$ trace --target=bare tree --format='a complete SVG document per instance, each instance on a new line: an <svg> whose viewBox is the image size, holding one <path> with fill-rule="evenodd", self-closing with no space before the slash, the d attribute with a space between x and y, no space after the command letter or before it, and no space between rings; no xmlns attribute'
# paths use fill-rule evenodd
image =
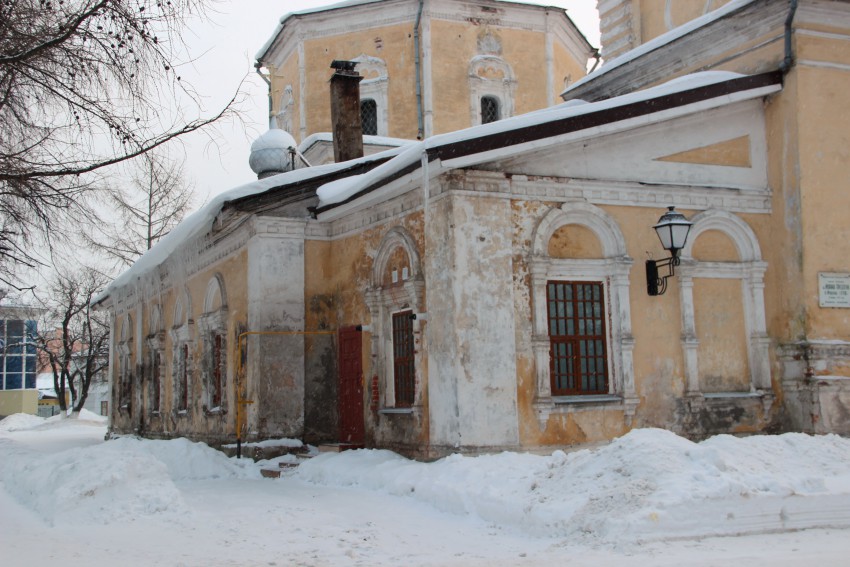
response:
<svg viewBox="0 0 850 567"><path fill-rule="evenodd" d="M129 188L119 188L108 195L108 203L118 215L116 223L100 224L97 233L87 235L86 240L92 247L126 267L131 265L181 221L192 205L194 197L192 187L185 182L182 173L182 164L159 157L153 152L142 157L139 166L135 171Z"/></svg>
<svg viewBox="0 0 850 567"><path fill-rule="evenodd" d="M0 280L14 287L10 274L15 263L34 264L38 261L28 248L33 234L50 234L63 217L79 219L90 214L87 199L96 185L93 175L103 168L141 155L179 136L198 130L228 113L233 101L222 111L210 117L186 119L200 114L200 100L174 69L185 46L180 39L188 18L203 11L208 0L1 0L0 5ZM172 110L175 99L184 101L182 109Z"/></svg>
<svg viewBox="0 0 850 567"><path fill-rule="evenodd" d="M35 340L42 357L52 372L60 409L63 415L68 411L66 393L70 393L73 414L78 414L83 409L92 383L96 380L105 378L109 357L109 327L106 313L94 311L91 305L92 299L106 283L104 277L94 270L83 268L73 273L61 273L56 276L49 291L51 304L46 321Z"/></svg>

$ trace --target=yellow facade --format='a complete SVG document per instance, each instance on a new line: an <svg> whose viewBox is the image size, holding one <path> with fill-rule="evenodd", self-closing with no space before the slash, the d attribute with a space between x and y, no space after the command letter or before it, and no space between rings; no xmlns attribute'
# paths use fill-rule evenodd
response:
<svg viewBox="0 0 850 567"><path fill-rule="evenodd" d="M379 9L368 4L312 14L290 16L269 47L259 55L259 63L269 72L273 109L279 127L290 131L300 142L312 134L331 131L328 82L332 60L357 60L363 77L361 97L377 100L380 135L408 139L454 131L480 123L477 97L492 93L500 99L503 118L551 106L566 82L574 81L584 75L587 63L595 51L564 15L539 6L512 5L486 0L463 4L450 0L425 0L416 26L419 2L408 0L384 0ZM476 60L484 57L484 65L476 66Z"/></svg>
<svg viewBox="0 0 850 567"><path fill-rule="evenodd" d="M840 3L815 8L803 0L790 29L786 7L771 3L686 2L626 1L621 21L603 20L603 39L645 42L714 8L723 10L690 33L679 34L627 63L615 63L578 83L583 64L560 35L509 25L512 13L471 19L442 17L437 0L423 3L422 78L435 97L422 96L426 133L455 131L475 124L477 97L508 92L512 115L548 107L555 92L590 101L519 120L411 147L385 163L364 158L352 179L351 164L281 175L227 201L206 233L184 244L136 284L115 287L116 356L137 360L135 402L113 416L113 429L157 436L186 435L214 442L292 435L315 441L341 441L352 377L364 435L357 445L388 448L418 456L603 442L637 427L662 427L690 437L783 430L849 432L845 400L850 396L850 305L822 306L822 279L850 276L850 240L846 237L848 130L840 124L850 80L850 32L820 10L842 10ZM361 59L366 91L377 97L386 88L386 133L411 139L419 133L412 26L418 3L397 1L397 18L367 25L355 20L347 31L322 26L348 14L344 10L317 18L315 37L293 33L312 21L306 16L289 23L265 52L278 119L289 120L299 137L330 128L326 87L329 59ZM560 357L586 363L578 375L595 381L597 359L604 368L603 385L556 385L554 314L568 303L594 325L601 352ZM164 386L162 412L143 414L150 385L148 364L155 309L159 309L166 384L180 368L177 345L190 343L192 408L181 414L173 385ZM663 295L649 296L644 262L666 258L652 227L669 204L693 221L692 233ZM208 412L211 347L204 334L220 328L226 333L226 408ZM549 289L583 285L598 297L552 302ZM702 75L633 97L617 97L704 70L739 73ZM359 189L343 198L324 191L342 180ZM351 338L356 365L343 354L343 334Z"/></svg>

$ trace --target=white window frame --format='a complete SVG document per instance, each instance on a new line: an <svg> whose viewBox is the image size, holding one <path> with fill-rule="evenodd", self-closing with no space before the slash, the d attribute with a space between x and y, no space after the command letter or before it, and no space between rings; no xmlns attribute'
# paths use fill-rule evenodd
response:
<svg viewBox="0 0 850 567"><path fill-rule="evenodd" d="M513 116L515 112L514 103L517 82L510 65L500 57L496 55L477 55L471 59L469 67L468 78L470 97L469 105L470 111L470 122L472 126L481 124L481 99L486 96L491 96L499 102L500 120ZM489 67L499 70L503 75L501 79L489 79L482 76L481 71Z"/></svg>
<svg viewBox="0 0 850 567"><path fill-rule="evenodd" d="M633 358L634 341L631 328L629 290L629 275L633 261L626 253L625 239L616 221L601 209L585 202L566 202L559 208L553 208L543 217L534 231L530 261L532 312L532 345L536 369L536 388L535 405L541 427L545 427L551 414L597 409L609 409L623 411L629 425L634 414L638 401L635 389ZM551 390L550 343L546 286L549 281L573 281L602 282L608 320L606 328L608 395L553 396ZM550 239L558 229L569 225L578 225L590 229L598 238L602 246L602 259L567 259L550 257L548 253Z"/></svg>
<svg viewBox="0 0 850 567"><path fill-rule="evenodd" d="M417 321L413 324L415 358L414 365L414 401L411 407L396 407L395 396L392 315L404 311L422 313L425 287L420 260L413 237L403 228L395 227L388 231L379 247L373 267L371 285L364 296L371 315L372 353L372 360L376 361L374 372L379 378L380 406L379 413L412 413L420 411L423 403L421 381L423 360L420 346L423 333ZM383 277L391 257L400 246L406 253L410 266L407 280L401 279L397 285L383 286Z"/></svg>
<svg viewBox="0 0 850 567"><path fill-rule="evenodd" d="M193 342L194 330L194 322L191 316L191 297L188 292L184 292L182 298L176 301L174 315L174 325L169 332L172 344L172 370L171 374L172 412L175 416L184 416L190 413L192 406L192 379L194 368L194 346ZM181 361L181 353L183 346L187 347L187 358L185 362L187 399L187 408L179 408L179 389L180 379L183 368Z"/></svg>
<svg viewBox="0 0 850 567"><path fill-rule="evenodd" d="M203 400L202 409L205 415L227 414L227 367L227 301L223 276L217 272L208 283L205 295L203 314L198 319L198 325L201 336L203 351L203 363L201 364L203 392ZM222 355L221 366L221 399L219 406L213 407L213 398L212 381L214 374L213 362L214 358L214 338L217 334L222 337L221 351Z"/></svg>
<svg viewBox="0 0 850 567"><path fill-rule="evenodd" d="M372 99L376 102L377 110L377 136L388 136L388 84L389 80L386 63L382 58L362 54L352 60L358 63L356 69L364 78L360 83L360 100Z"/></svg>
<svg viewBox="0 0 850 567"><path fill-rule="evenodd" d="M150 385L146 388L147 402L146 407L150 415L160 415L162 411L164 403L164 381L165 375L164 368L166 364L165 353L165 334L162 328L162 323L161 310L159 305L154 305L151 310L149 330L149 334L146 338L147 356L150 371ZM159 404L156 408L152 407L153 391L154 386L158 382L159 390L158 394ZM158 354L160 362L158 372L158 381L154 379L154 373L156 366L154 363Z"/></svg>

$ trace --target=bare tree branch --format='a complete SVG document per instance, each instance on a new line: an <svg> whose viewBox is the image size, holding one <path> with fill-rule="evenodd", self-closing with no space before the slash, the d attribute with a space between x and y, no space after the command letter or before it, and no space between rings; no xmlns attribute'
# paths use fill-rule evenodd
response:
<svg viewBox="0 0 850 567"><path fill-rule="evenodd" d="M185 47L181 38L189 17L202 14L212 0L3 0L0 4L0 281L14 281L14 266L39 263L31 249L33 234L50 236L65 219L92 219L92 200L99 198L99 174L104 168L142 156L181 136L197 131L231 113L236 96L221 110L203 117L199 98L176 72ZM184 102L174 109L176 99Z"/></svg>

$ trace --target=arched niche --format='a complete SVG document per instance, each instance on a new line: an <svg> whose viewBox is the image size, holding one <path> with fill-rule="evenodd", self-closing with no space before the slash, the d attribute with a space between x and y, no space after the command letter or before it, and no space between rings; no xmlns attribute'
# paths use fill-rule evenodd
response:
<svg viewBox="0 0 850 567"><path fill-rule="evenodd" d="M681 265L678 271L683 330L682 341L684 354L687 391L690 396L710 395L714 396L750 394L772 398L769 356L764 299L764 274L768 266L762 260L759 242L753 229L738 216L726 211L711 209L694 216L690 235L681 255ZM732 368L730 360L738 354L734 349L742 346L728 343L729 336L740 336L744 344L742 348L746 359ZM739 383L723 378L722 373L745 373L745 379ZM713 241L726 247L725 251L712 253L705 249ZM728 248L729 241L734 248L735 256ZM722 314L717 305L725 305ZM694 258L694 250L700 253Z"/></svg>

